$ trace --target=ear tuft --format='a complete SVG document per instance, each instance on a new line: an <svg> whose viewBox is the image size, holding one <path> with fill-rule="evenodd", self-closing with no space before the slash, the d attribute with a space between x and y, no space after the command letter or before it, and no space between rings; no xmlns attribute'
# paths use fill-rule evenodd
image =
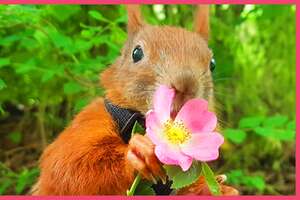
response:
<svg viewBox="0 0 300 200"><path fill-rule="evenodd" d="M198 6L194 21L194 28L195 32L199 33L207 42L209 38L209 5L198 5Z"/></svg>
<svg viewBox="0 0 300 200"><path fill-rule="evenodd" d="M132 35L136 33L143 25L143 21L142 19L139 5L129 4L131 5L127 5L128 21L127 30L129 35Z"/></svg>

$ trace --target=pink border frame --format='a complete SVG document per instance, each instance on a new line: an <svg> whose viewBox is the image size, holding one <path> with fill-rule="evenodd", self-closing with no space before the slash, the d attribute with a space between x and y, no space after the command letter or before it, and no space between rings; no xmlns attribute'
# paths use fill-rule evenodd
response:
<svg viewBox="0 0 300 200"><path fill-rule="evenodd" d="M77 0L0 0L0 4L129 4L133 3L144 4L197 4L201 3L208 4L294 4L296 5L296 94L300 94L300 84L299 79L297 79L300 75L300 54L299 47L300 49L299 39L300 11L298 7L300 3L295 0L210 0L163 0L146 0L142 1L136 0ZM43 197L39 196L0 196L0 200L36 200L41 198L50 200L55 200L64 199L69 200L73 199L77 200L103 199L107 200L133 199L140 200L147 198L148 199L187 199L191 200L196 199L204 199L208 200L217 198L222 199L228 200L233 199L238 199L251 200L254 198L258 199L287 200L293 200L300 199L300 186L299 182L300 178L299 170L300 170L300 151L299 147L300 145L300 140L299 136L300 126L299 128L300 121L299 117L300 113L300 109L298 105L300 100L300 96L296 95L296 124L297 122L296 131L296 158L298 157L296 160L296 186L295 195L287 196L271 196L267 195L263 196L248 196L226 197L197 196L136 196L132 197L120 196L67 196L63 197L53 196L47 196Z"/></svg>
<svg viewBox="0 0 300 200"><path fill-rule="evenodd" d="M0 0L0 4L132 4L136 3L141 4L197 4L201 3L208 4L297 4L297 0Z"/></svg>

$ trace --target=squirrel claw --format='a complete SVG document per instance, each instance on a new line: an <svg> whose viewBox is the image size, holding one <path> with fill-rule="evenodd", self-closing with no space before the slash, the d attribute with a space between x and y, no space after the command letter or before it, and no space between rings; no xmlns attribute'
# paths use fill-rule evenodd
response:
<svg viewBox="0 0 300 200"><path fill-rule="evenodd" d="M160 180L161 180L163 184L166 184L167 180L167 176L164 174L159 174L158 176Z"/></svg>
<svg viewBox="0 0 300 200"><path fill-rule="evenodd" d="M155 184L157 184L157 181L155 177L151 174L150 177L151 181Z"/></svg>

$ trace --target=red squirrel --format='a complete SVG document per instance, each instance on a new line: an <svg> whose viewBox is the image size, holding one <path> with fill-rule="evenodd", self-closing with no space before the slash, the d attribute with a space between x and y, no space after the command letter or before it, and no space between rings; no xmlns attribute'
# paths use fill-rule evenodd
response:
<svg viewBox="0 0 300 200"><path fill-rule="evenodd" d="M209 103L211 111L214 107L213 92L213 85L210 67L212 56L211 51L208 47L209 29L209 7L205 5L199 7L195 16L194 33L178 27L164 26L155 26L147 24L143 21L138 5L127 5L128 17L128 38L122 50L120 57L108 68L101 75L101 82L106 91L105 99L114 107L110 109L123 109L133 110L143 115L152 107L152 100L155 89L160 83L175 89L176 93L172 112L178 112L183 104L189 99L197 97L206 99ZM138 171L143 177L154 182L161 180L166 181L166 175L160 163L154 153L154 145L146 136L135 134L132 138L128 138L128 143L124 141L120 135L119 125L108 109L103 98L98 98L80 112L69 125L44 151L40 159L40 165L41 173L37 183L33 189L33 195L125 195L127 190L131 185ZM181 195L187 194L204 195L210 194L202 176L195 184L174 193ZM231 187L222 184L223 180L221 175L220 186L223 195L236 195L237 191Z"/></svg>

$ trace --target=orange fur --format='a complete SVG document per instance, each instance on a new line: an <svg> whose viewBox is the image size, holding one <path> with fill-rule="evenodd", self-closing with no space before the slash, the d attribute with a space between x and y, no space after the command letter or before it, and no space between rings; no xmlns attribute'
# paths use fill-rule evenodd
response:
<svg viewBox="0 0 300 200"><path fill-rule="evenodd" d="M133 178L133 168L126 164L125 155L127 147L122 140L117 134L115 125L111 117L105 110L102 99L98 99L79 113L69 127L51 144L47 148L41 158L41 173L37 189L34 193L38 195L85 195L108 194L125 194L126 190L132 182Z"/></svg>
<svg viewBox="0 0 300 200"><path fill-rule="evenodd" d="M210 32L209 25L209 5L199 5L196 13L194 26L195 32L199 33L202 37L208 41L209 37L209 30Z"/></svg>

